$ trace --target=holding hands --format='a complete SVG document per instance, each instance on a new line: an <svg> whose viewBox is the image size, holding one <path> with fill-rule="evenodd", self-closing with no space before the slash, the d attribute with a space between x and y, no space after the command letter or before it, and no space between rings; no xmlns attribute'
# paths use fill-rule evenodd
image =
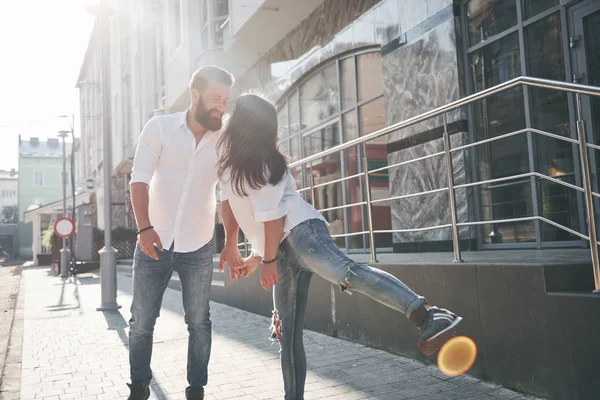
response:
<svg viewBox="0 0 600 400"><path fill-rule="evenodd" d="M226 243L220 256L219 271L223 271L225 267L226 262L229 266L231 280L237 280L241 278L246 278L253 274L261 265L263 260L261 256L251 255L243 259L235 243L233 245ZM261 285L266 290L270 290L278 281L277 261L263 265L261 272Z"/></svg>

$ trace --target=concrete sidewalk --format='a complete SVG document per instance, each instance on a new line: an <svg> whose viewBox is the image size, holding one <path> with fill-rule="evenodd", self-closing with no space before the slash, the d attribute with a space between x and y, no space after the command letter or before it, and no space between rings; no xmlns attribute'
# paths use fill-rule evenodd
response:
<svg viewBox="0 0 600 400"><path fill-rule="evenodd" d="M131 300L131 273L119 272L118 302L124 307L117 312L103 313L94 310L100 303L99 276L95 274L79 275L76 280L62 281L48 268L25 268L23 272L22 294L25 300L21 399L125 399L128 393L125 383L129 381L127 325ZM305 335L309 369L306 399L428 399L525 399L519 394L468 376L447 378L434 367L381 351L307 331ZM268 341L270 319L212 302L213 344L206 400L237 399L282 399L282 382L279 369L278 349ZM186 361L187 333L182 314L180 292L167 288L155 331L153 363L155 378L152 388L152 399L184 399Z"/></svg>
<svg viewBox="0 0 600 400"><path fill-rule="evenodd" d="M19 297L21 278L21 267L19 261L12 261L0 266L0 400L15 400L19 398L20 384L22 329L22 301Z"/></svg>

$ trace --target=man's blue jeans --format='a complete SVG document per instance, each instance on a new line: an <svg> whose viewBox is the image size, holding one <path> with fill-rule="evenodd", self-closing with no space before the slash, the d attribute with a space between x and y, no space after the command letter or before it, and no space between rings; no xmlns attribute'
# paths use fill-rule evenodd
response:
<svg viewBox="0 0 600 400"><path fill-rule="evenodd" d="M163 295L173 272L177 272L180 278L185 320L188 327L189 337L188 345L187 378L190 386L202 387L207 384L209 359L211 348L211 325L209 307L209 301L213 270L213 254L212 241L198 250L188 253L179 253L168 250L157 252L160 260L155 260L142 252L138 244L134 253L133 276L133 302L131 308L129 343L130 367L132 385L149 386L153 374L150 367L153 343L153 330L160 312Z"/></svg>

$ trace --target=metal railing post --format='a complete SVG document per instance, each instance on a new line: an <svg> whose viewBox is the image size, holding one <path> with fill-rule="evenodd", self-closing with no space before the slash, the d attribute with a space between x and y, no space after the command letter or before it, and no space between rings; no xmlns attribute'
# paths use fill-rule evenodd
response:
<svg viewBox="0 0 600 400"><path fill-rule="evenodd" d="M311 204L314 208L316 203L315 199L314 180L314 176L312 168L312 162L310 165L310 175L309 180L311 196Z"/></svg>
<svg viewBox="0 0 600 400"><path fill-rule="evenodd" d="M448 194L450 207L452 236L454 260L452 261L455 263L463 262L461 256L459 238L457 223L456 202L454 188L453 166L452 161L452 155L450 151L450 142L447 125L447 113L443 113L443 123L444 127L443 138L444 150L446 162L446 167L448 186Z"/></svg>
<svg viewBox="0 0 600 400"><path fill-rule="evenodd" d="M246 237L244 237L244 251L245 257L248 257L249 253L248 248L248 241Z"/></svg>
<svg viewBox="0 0 600 400"><path fill-rule="evenodd" d="M369 176L367 154L366 150L366 146L364 146L363 169L363 174L365 181L366 205L370 246L370 251L371 263L375 263L378 262L377 258L375 241L374 238L374 234L372 214L371 195Z"/></svg>
<svg viewBox="0 0 600 400"><path fill-rule="evenodd" d="M593 203L592 192L587 149L587 141L585 123L583 117L581 93L576 93L577 113L577 129L579 144L584 192L588 221L588 227L591 253L593 268L595 288L595 292L600 292L600 269L595 218Z"/></svg>

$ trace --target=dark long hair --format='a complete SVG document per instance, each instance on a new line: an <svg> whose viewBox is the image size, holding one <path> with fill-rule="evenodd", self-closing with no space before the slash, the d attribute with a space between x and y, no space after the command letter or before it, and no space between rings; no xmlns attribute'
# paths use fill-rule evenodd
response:
<svg viewBox="0 0 600 400"><path fill-rule="evenodd" d="M237 101L227 127L219 140L218 146L220 157L218 164L218 174L221 179L229 172L232 186L236 194L240 196L247 196L246 184L256 191L268 183L275 185L282 180L287 171L287 159L278 149L278 126L277 113L274 106L269 102L256 94L248 93L240 96Z"/></svg>

